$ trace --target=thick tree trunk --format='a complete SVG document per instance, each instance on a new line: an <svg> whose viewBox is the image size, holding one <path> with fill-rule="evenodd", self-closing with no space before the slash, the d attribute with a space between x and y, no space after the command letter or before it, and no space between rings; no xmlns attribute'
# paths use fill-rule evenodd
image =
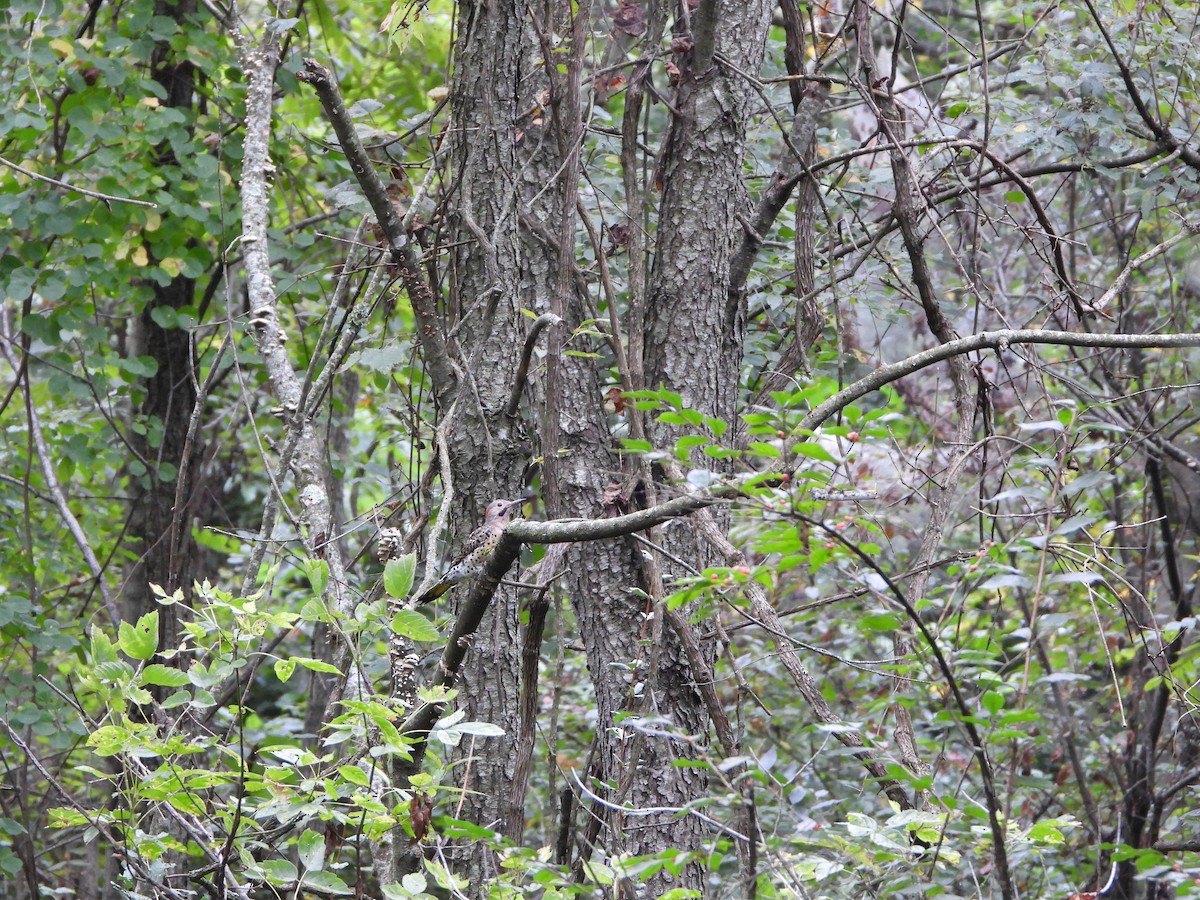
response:
<svg viewBox="0 0 1200 900"><path fill-rule="evenodd" d="M744 310L741 300L726 302L732 252L742 236L737 214L747 212L741 172L751 88L741 75L714 60L714 51L742 72L760 71L772 3L703 0L693 16L693 50L677 58L681 73L673 105L679 114L673 116L660 167L662 194L646 326L646 386L664 386L682 394L688 406L730 421L734 418L742 358Z"/></svg>
<svg viewBox="0 0 1200 900"><path fill-rule="evenodd" d="M682 806L699 797L705 780L696 770L673 765L688 754L680 738L705 734L708 725L674 634L665 630L655 645L653 605L633 589L643 587L639 547L630 538L569 546L561 563L563 591L570 597L584 644L597 707L595 768L584 775L588 790L600 798L576 798L589 811L585 833L575 836L583 858L651 855L665 850L700 851L705 836L695 820L666 813L626 819L611 806L645 809ZM538 10L550 43L572 52L558 59L569 69L561 79L543 67L532 77L534 93L548 89L552 110L543 125L527 133L528 162L523 178L529 225L524 242L530 286L538 309L562 316L565 322L550 335L542 423L543 493L548 516L596 518L616 513L609 490L617 483L633 480L632 464L614 453L597 367L591 356L564 353L563 338L593 316L575 272L579 170L576 155L582 135L577 73L586 50L572 26L570 5L547 3ZM696 865L677 878L662 870L640 886L647 896L657 896L673 887L703 890L703 869ZM571 349L605 351L603 346L587 347L575 339Z"/></svg>
<svg viewBox="0 0 1200 900"><path fill-rule="evenodd" d="M742 237L738 216L748 211L741 175L751 88L738 72L759 72L773 2L702 2L692 17L691 51L676 58L681 74L672 106L675 110L659 167L662 195L646 309L644 378L647 388L663 387L681 394L686 405L735 426L745 318L744 292L730 292L730 260ZM641 761L653 776L634 780L629 799L635 806L681 808L703 793L707 785L701 769L672 765L673 759L692 752L687 742L646 739L646 758ZM681 737L706 733L707 715L687 662L673 632L664 628L658 654L659 709L670 710L670 730ZM663 529L660 542L670 553L659 560L669 593L671 578L691 574L711 563L712 552L699 542L685 520ZM658 835L659 847L639 847L639 853L674 847L697 850L708 835L700 820L689 816L662 817L647 832ZM703 891L702 867L694 866L684 872L683 886ZM672 428L653 434L655 445L669 450L681 433ZM667 484L655 488L658 493L674 492L680 488ZM699 648L711 664L712 645ZM690 571L671 561L684 560ZM717 63L716 53L732 65Z"/></svg>
<svg viewBox="0 0 1200 900"><path fill-rule="evenodd" d="M501 0L495 3L461 3L452 98L450 216L458 249L451 259L452 298L450 319L457 329L457 347L450 345L459 373L449 444L454 496L451 551L479 523L482 511L493 498L519 496L530 450L522 423L504 412L524 340L519 255L515 237L515 188L520 107L517 102L527 10L522 0ZM458 768L465 791L461 818L503 830L508 794L512 784L518 708L517 694L519 633L516 595L511 589L501 588L475 637L458 686L469 718L503 727L505 735L482 742L465 741L457 753L472 760ZM459 861L474 886L497 873L497 861L477 844Z"/></svg>

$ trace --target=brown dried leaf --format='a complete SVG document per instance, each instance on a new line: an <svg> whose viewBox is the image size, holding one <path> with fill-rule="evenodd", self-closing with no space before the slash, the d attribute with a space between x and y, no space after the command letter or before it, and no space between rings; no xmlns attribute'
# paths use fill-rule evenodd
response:
<svg viewBox="0 0 1200 900"><path fill-rule="evenodd" d="M613 16L614 29L622 32L627 35L635 37L644 33L646 26L644 13L634 0L619 0L619 5Z"/></svg>
<svg viewBox="0 0 1200 900"><path fill-rule="evenodd" d="M606 231L608 238L612 243L611 252L617 248L627 246L630 238L630 226L625 223L619 223L607 226Z"/></svg>
<svg viewBox="0 0 1200 900"><path fill-rule="evenodd" d="M420 841L428 832L429 825L431 821L432 805L427 797L416 795L410 801L410 822L412 829L414 843Z"/></svg>

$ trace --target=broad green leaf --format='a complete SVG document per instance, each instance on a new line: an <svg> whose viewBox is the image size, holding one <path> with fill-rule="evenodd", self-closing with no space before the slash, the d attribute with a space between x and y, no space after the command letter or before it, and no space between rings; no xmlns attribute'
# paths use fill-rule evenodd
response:
<svg viewBox="0 0 1200 900"><path fill-rule="evenodd" d="M294 657L292 660L310 671L332 674L341 674L340 670L336 667L328 663L316 659L300 657Z"/></svg>
<svg viewBox="0 0 1200 900"><path fill-rule="evenodd" d="M367 787L371 784L367 775L361 768L356 765L343 765L337 770L340 776L353 784L363 787Z"/></svg>
<svg viewBox="0 0 1200 900"><path fill-rule="evenodd" d="M791 449L795 453L801 456L835 464L839 462L830 452L818 443L805 441L794 445Z"/></svg>
<svg viewBox="0 0 1200 900"><path fill-rule="evenodd" d="M118 642L121 650L132 659L149 660L157 650L158 640L158 627L159 615L156 610L144 615L134 624L123 622L119 625Z"/></svg>
<svg viewBox="0 0 1200 900"><path fill-rule="evenodd" d="M398 599L406 597L411 589L414 578L416 559L416 554L407 554L400 557L388 560L385 566L384 575L384 585L388 596Z"/></svg>
<svg viewBox="0 0 1200 900"><path fill-rule="evenodd" d="M414 610L401 610L393 618L391 622L391 628L394 633L419 642L433 642L441 639L441 635L433 624L422 614Z"/></svg>
<svg viewBox="0 0 1200 900"><path fill-rule="evenodd" d="M296 664L294 660L290 659L279 659L274 662L273 667L276 676L281 683L286 683L290 678L295 670Z"/></svg>
<svg viewBox="0 0 1200 900"><path fill-rule="evenodd" d="M859 620L863 627L871 631L884 633L894 631L900 627L904 621L903 616L897 613L886 612L866 615Z"/></svg>
<svg viewBox="0 0 1200 900"><path fill-rule="evenodd" d="M169 687L181 687L189 684L190 680L187 674L179 669L159 664L152 664L147 666L142 670L141 677L142 684L146 684Z"/></svg>
<svg viewBox="0 0 1200 900"><path fill-rule="evenodd" d="M96 625L91 628L91 648L90 659L93 665L106 662L117 662L119 658L116 647L106 633Z"/></svg>
<svg viewBox="0 0 1200 900"><path fill-rule="evenodd" d="M329 580L329 567L327 561L320 559L310 559L303 560L302 564L314 592L318 596L323 596Z"/></svg>
<svg viewBox="0 0 1200 900"><path fill-rule="evenodd" d="M308 887L318 892L339 896L350 895L355 892L335 873L328 871L313 871L303 873L300 882L300 887Z"/></svg>
<svg viewBox="0 0 1200 900"><path fill-rule="evenodd" d="M997 691L989 690L984 692L981 698L981 702L991 715L995 715L1003 709L1005 704L1004 695Z"/></svg>
<svg viewBox="0 0 1200 900"><path fill-rule="evenodd" d="M305 830L300 836L297 842L297 855L300 866L308 872L320 871L324 867L325 855L325 836L313 830Z"/></svg>

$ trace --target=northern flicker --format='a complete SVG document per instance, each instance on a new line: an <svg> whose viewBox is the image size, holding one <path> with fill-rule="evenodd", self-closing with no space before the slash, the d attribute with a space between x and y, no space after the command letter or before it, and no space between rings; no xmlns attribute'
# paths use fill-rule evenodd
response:
<svg viewBox="0 0 1200 900"><path fill-rule="evenodd" d="M485 510L483 523L468 536L461 553L441 578L417 598L416 605L427 603L440 597L456 584L480 574L483 570L491 554L499 542L503 530L523 503L523 499L510 500L498 499L491 502Z"/></svg>

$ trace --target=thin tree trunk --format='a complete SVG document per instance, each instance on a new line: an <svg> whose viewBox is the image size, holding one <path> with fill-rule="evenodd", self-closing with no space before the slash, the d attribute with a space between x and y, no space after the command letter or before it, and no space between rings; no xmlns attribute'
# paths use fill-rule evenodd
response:
<svg viewBox="0 0 1200 900"><path fill-rule="evenodd" d="M130 479L133 496L128 529L138 559L126 574L123 609L126 616L136 618L155 608L159 610L160 647L177 647L180 635L176 606L158 607L148 586L155 582L167 591L190 588L195 546L185 509L176 510L177 482L185 451L198 459L203 442L196 440L187 448L188 426L197 395L192 336L187 329L159 325L164 310L171 313L195 302L195 280L179 274L165 285L153 284L153 297L135 320L129 355L153 358L157 371L143 380L143 398L134 411L135 428L129 430L130 443L138 458L131 461ZM192 63L179 59L168 40L156 44L150 62L153 77L165 90L164 106L183 110L190 121L194 97L196 70ZM171 17L184 29L197 8L196 0L159 0L154 14ZM169 144L158 147L160 167L175 168L179 165ZM188 501L199 476L191 465L191 477L180 495Z"/></svg>

